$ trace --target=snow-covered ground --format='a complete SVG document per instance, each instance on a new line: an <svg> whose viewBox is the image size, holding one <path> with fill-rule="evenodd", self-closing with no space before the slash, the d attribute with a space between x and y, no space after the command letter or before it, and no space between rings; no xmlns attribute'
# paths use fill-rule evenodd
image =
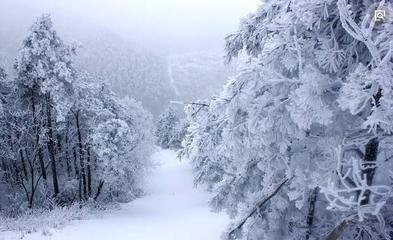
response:
<svg viewBox="0 0 393 240"><path fill-rule="evenodd" d="M88 239L103 240L219 240L228 222L227 217L223 214L219 214L211 212L207 203L208 195L201 190L193 188L192 174L190 166L187 162L180 162L173 151L163 150L153 155L155 161L162 164L154 171L148 183L147 190L149 194L128 204L124 204L120 210L100 218L72 222L71 224L61 229L51 230L44 235L40 232L25 236L23 239L32 240L84 240ZM2 238L0 232L0 240L12 238Z"/></svg>

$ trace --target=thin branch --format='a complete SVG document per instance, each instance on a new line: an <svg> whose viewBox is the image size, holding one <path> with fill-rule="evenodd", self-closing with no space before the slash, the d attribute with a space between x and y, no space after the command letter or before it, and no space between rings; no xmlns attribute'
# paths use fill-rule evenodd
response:
<svg viewBox="0 0 393 240"><path fill-rule="evenodd" d="M329 232L325 239L328 240L335 240L339 239L342 234L347 227L355 222L355 216L351 216L349 217L344 219Z"/></svg>
<svg viewBox="0 0 393 240"><path fill-rule="evenodd" d="M267 203L270 199L274 197L286 183L292 179L286 178L281 181L281 182L274 190L274 191L269 194L269 195L265 197L254 206L250 213L245 216L237 225L234 229L229 232L228 235L229 239L238 231L239 231L251 216L252 216L259 211L262 206Z"/></svg>

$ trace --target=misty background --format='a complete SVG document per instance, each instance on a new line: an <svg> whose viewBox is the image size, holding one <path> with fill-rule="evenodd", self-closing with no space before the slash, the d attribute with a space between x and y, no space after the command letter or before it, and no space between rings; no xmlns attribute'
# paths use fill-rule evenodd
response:
<svg viewBox="0 0 393 240"><path fill-rule="evenodd" d="M255 9L260 0L165 0L111 0L80 0L76 1L62 0L0 0L0 66L4 67L9 75L13 75L14 58L31 24L43 13L51 13L55 28L66 43L77 43L80 47L74 61L79 71L89 74L94 80L108 84L117 95L130 96L138 100L155 115L163 111L172 100L190 101L207 98L219 91L225 83L234 73L235 65L227 66L223 64L224 39L226 35L236 31L240 18Z"/></svg>

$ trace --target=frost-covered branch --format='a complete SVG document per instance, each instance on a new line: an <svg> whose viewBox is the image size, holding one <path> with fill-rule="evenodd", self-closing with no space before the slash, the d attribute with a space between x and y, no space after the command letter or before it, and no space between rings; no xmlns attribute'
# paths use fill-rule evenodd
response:
<svg viewBox="0 0 393 240"><path fill-rule="evenodd" d="M340 16L340 18L343 28L354 38L359 41L363 42L367 47L370 53L373 57L373 61L375 61L375 65L378 66L381 60L380 53L371 37L370 32L374 26L372 21L369 15L366 15L360 27L353 19L350 14L350 6L348 6L346 0L338 0L337 4ZM368 28L366 27L366 23L370 24Z"/></svg>
<svg viewBox="0 0 393 240"><path fill-rule="evenodd" d="M371 168L375 168L375 165L367 166L361 166L359 159L352 158L352 166L348 168L344 174L341 173L343 166L343 152L341 148L338 148L336 156L338 157L337 162L337 168L333 178L328 181L327 186L322 187L322 191L325 195L329 203L329 209L333 209L345 212L353 212L357 214L359 221L363 221L369 215L378 215L381 209L385 204L387 199L391 196L392 186L374 184L370 185L367 183L367 179L363 175L363 171L364 167ZM368 204L364 204L363 199L369 198ZM351 180L349 185L347 179Z"/></svg>
<svg viewBox="0 0 393 240"><path fill-rule="evenodd" d="M239 222L228 234L228 239L233 239L235 235L237 235L249 218L253 216L255 213L259 212L262 207L279 192L282 187L291 179L288 178L284 178L273 190L273 191L266 195L263 199L258 202L246 216L242 218Z"/></svg>

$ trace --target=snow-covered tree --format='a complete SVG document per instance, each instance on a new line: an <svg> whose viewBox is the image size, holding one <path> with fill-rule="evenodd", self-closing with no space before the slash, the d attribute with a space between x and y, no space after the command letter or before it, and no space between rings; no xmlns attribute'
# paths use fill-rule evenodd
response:
<svg viewBox="0 0 393 240"><path fill-rule="evenodd" d="M104 111L113 113L112 117L103 113L103 117L98 115L98 122L96 122L90 137L92 141L92 149L97 155L97 171L101 182L106 185L105 196L110 199L129 200L134 198L141 194L141 181L147 172L150 166L149 157L153 150L153 145L154 139L152 133L153 126L152 121L152 116L143 109L140 104L131 99L116 100L113 96L104 94L107 88L103 88L100 94L100 98ZM115 108L118 112L113 112Z"/></svg>
<svg viewBox="0 0 393 240"><path fill-rule="evenodd" d="M174 108L173 106L170 106L159 116L156 125L155 135L156 135L158 145L165 149L180 149L181 145L186 133L187 127L187 123L184 118L182 110Z"/></svg>
<svg viewBox="0 0 393 240"><path fill-rule="evenodd" d="M75 49L63 43L53 28L50 16L44 15L32 26L27 37L23 42L15 66L15 79L8 79L0 68L0 99L1 103L0 120L0 191L5 194L0 197L0 213L15 215L27 208L41 207L50 208L57 204L68 205L77 202L83 203L89 199L114 201L132 199L140 195L143 177L150 167L149 161L154 142L152 116L142 108L140 104L130 98L120 99L105 85L99 84L97 79L74 69L71 59ZM4 205L9 207L5 210Z"/></svg>
<svg viewBox="0 0 393 240"><path fill-rule="evenodd" d="M27 106L32 115L32 120L31 124L35 126L36 146L40 143L39 135L42 130L42 123L37 122L44 117L46 119L45 126L46 126L48 150L51 161L51 165L53 192L55 197L60 193L57 172L57 161L58 163L57 149L54 130L56 121L63 119L70 106L70 99L72 92L72 81L75 76L75 72L72 66L72 62L71 57L74 49L64 44L53 28L53 24L49 15L43 15L33 24L27 37L23 42L15 66L17 74L16 83L22 100L21 104ZM39 157L42 170L42 175L46 178L45 168L41 157Z"/></svg>
<svg viewBox="0 0 393 240"><path fill-rule="evenodd" d="M1 153L0 154L2 156L3 160L3 166L5 167L0 168L0 185L4 182L2 181L6 171L4 162L4 158L9 158L8 155L10 153L8 144L6 144L4 140L7 138L5 131L7 123L6 122L7 120L4 113L4 108L7 102L8 89L6 87L6 83L5 83L7 76L5 73L4 69L0 67L0 120L0 126L2 130L2 133L0 134L1 138L0 149Z"/></svg>
<svg viewBox="0 0 393 240"><path fill-rule="evenodd" d="M238 32L227 37L227 61L240 54L245 54L250 58L236 78L230 81L220 95L202 106L189 106L188 116L190 125L184 152L194 163L197 182L208 183L215 194L211 202L216 209L226 209L235 220L233 225L225 235L229 240L243 237L247 239L339 239L374 239L378 236L389 236L392 232L391 216L382 210L391 207L390 152L391 114L392 58L393 26L391 22L375 23L372 14L376 8L388 8L390 4L384 2L335 0L301 1L280 0L276 1L264 1L256 12L243 20Z"/></svg>
<svg viewBox="0 0 393 240"><path fill-rule="evenodd" d="M7 76L3 68L0 65L0 102L1 106L0 109L2 113L3 108L2 106L6 101L6 95L8 94L9 90L6 82Z"/></svg>

